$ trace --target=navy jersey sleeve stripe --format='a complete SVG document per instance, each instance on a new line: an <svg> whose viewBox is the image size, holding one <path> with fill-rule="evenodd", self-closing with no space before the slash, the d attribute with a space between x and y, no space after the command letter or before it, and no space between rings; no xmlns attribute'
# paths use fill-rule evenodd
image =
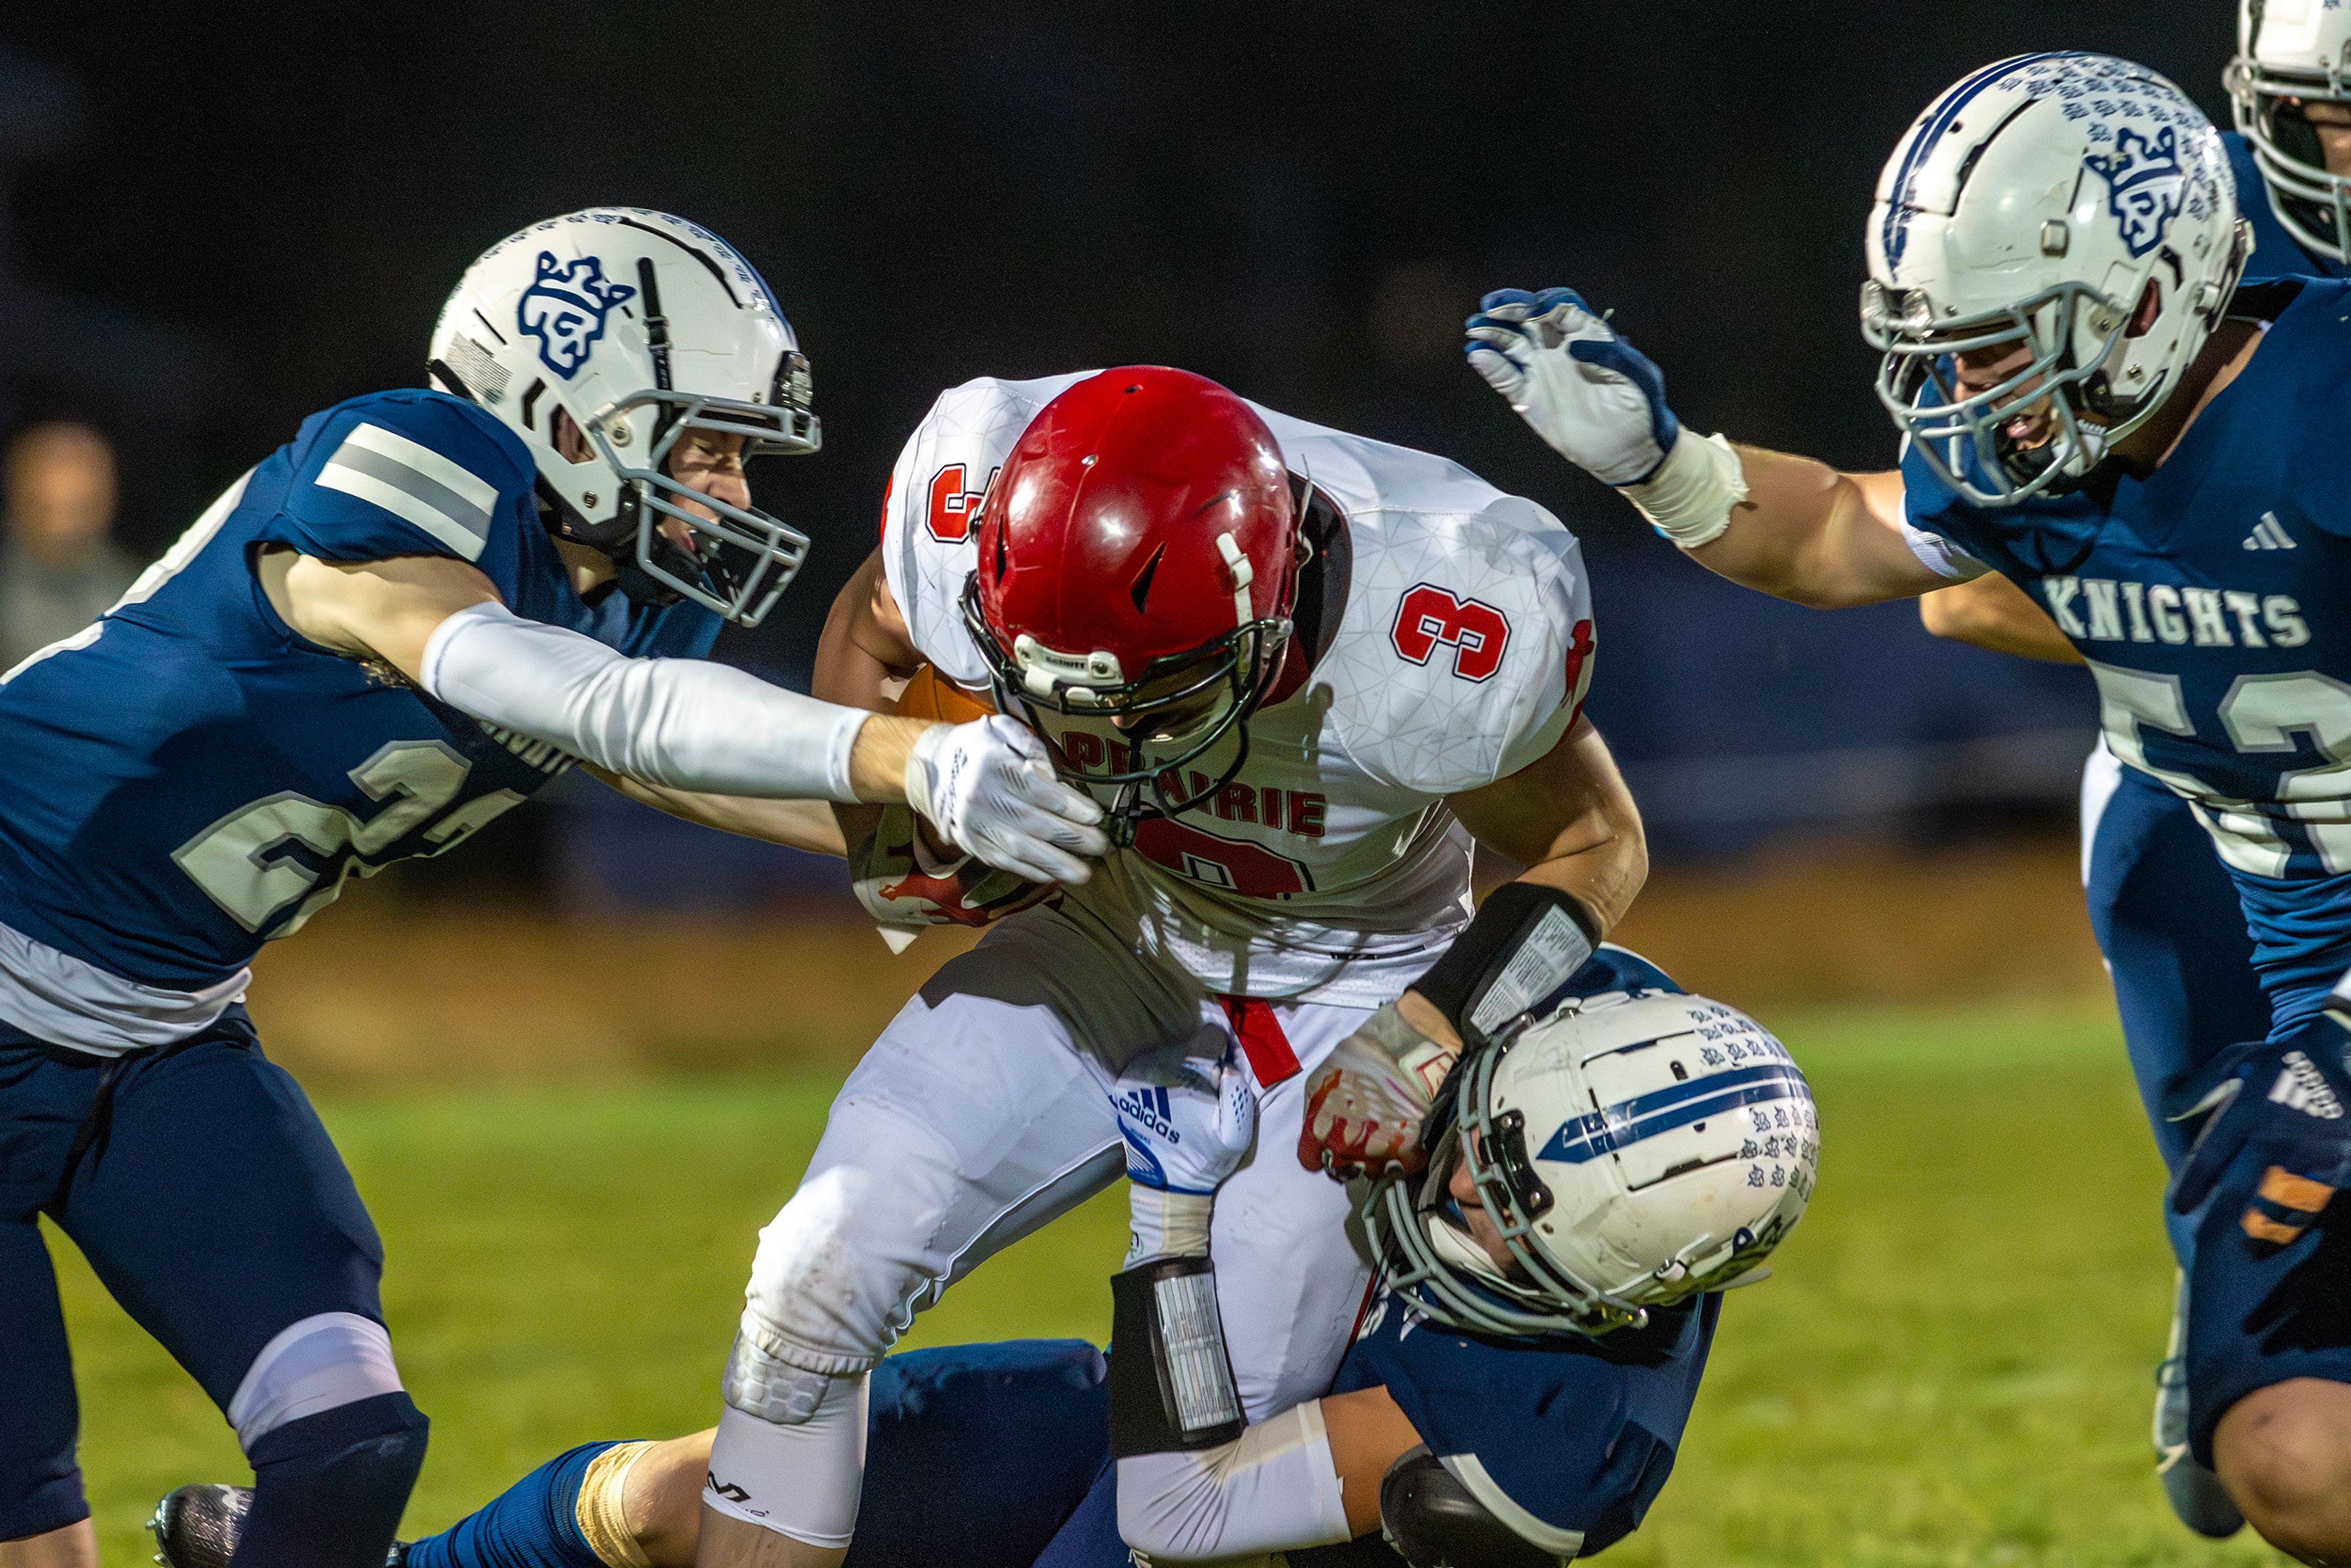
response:
<svg viewBox="0 0 2351 1568"><path fill-rule="evenodd" d="M537 466L518 437L486 412L459 399L418 388L357 398L313 418L286 451L290 469L276 517L261 524L261 536L321 559L350 563L419 555L443 555L475 566L510 605L522 583L522 561L540 530L534 491Z"/></svg>
<svg viewBox="0 0 2351 1568"><path fill-rule="evenodd" d="M363 421L352 429L320 470L317 484L374 504L420 528L470 562L478 559L486 542L500 489L444 455L380 425Z"/></svg>

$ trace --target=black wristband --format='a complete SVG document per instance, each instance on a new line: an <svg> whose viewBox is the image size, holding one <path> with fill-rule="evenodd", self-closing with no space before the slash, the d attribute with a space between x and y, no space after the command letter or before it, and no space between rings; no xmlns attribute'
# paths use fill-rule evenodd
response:
<svg viewBox="0 0 2351 1568"><path fill-rule="evenodd" d="M1508 1021L1548 996L1588 961L1599 940L1598 924L1579 899L1553 886L1514 881L1494 891L1442 956L1411 988L1440 1010L1470 1048L1483 1048Z"/></svg>
<svg viewBox="0 0 2351 1568"><path fill-rule="evenodd" d="M1239 1437L1245 1428L1217 1314L1212 1262L1203 1255L1155 1259L1113 1276L1113 1322L1107 1375L1111 1447L1115 1458L1217 1448Z"/></svg>

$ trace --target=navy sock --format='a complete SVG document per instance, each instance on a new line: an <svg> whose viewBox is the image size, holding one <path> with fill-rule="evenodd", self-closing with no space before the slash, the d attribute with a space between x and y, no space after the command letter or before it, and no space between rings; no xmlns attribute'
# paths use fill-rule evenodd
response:
<svg viewBox="0 0 2351 1568"><path fill-rule="evenodd" d="M608 1441L588 1444L570 1449L534 1469L478 1511L447 1531L413 1542L406 1555L407 1568L603 1568L577 1523L577 1500L588 1470L596 1458L621 1444Z"/></svg>
<svg viewBox="0 0 2351 1568"><path fill-rule="evenodd" d="M247 1452L256 1478L254 1500L234 1560L234 1568L381 1568L424 1456L428 1422L402 1391L364 1398L285 1424L258 1439Z"/></svg>

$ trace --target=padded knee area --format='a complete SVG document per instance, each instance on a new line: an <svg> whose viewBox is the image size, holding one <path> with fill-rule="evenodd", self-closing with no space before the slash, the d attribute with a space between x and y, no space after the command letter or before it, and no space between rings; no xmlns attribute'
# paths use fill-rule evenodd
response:
<svg viewBox="0 0 2351 1568"><path fill-rule="evenodd" d="M232 1568L381 1568L425 1455L429 1423L403 1391L371 1396L286 1423L266 1434L247 1451L256 1474L255 1497Z"/></svg>
<svg viewBox="0 0 2351 1568"><path fill-rule="evenodd" d="M761 1234L746 1297L743 1333L765 1355L788 1367L829 1377L861 1374L870 1370L896 1339L901 1305L929 1281L922 1270L908 1265L936 1220L935 1200L910 1177L861 1166L841 1165L811 1175ZM898 1142L912 1143L913 1135L901 1133Z"/></svg>

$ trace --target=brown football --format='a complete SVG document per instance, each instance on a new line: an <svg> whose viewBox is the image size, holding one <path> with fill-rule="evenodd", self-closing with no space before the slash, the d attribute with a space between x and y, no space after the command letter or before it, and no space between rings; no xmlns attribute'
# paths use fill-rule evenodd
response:
<svg viewBox="0 0 2351 1568"><path fill-rule="evenodd" d="M956 724L969 722L995 712L990 702L966 691L939 674L935 665L925 664L917 669L889 710L901 716L935 719Z"/></svg>

